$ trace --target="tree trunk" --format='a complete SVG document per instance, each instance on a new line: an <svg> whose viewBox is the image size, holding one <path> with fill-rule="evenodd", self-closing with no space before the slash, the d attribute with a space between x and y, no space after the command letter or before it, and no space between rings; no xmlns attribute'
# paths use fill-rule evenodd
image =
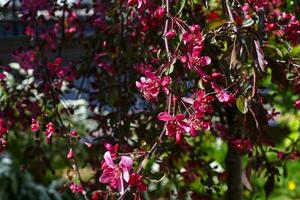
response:
<svg viewBox="0 0 300 200"><path fill-rule="evenodd" d="M228 200L242 200L243 198L243 194L242 175L242 162L240 153L235 149L232 145L228 144L228 149L226 157L226 166L228 174L227 184L228 190L226 195Z"/></svg>

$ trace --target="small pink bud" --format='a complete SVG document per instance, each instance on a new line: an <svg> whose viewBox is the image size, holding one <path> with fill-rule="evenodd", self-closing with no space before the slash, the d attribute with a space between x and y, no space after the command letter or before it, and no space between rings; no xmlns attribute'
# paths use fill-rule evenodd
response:
<svg viewBox="0 0 300 200"><path fill-rule="evenodd" d="M0 80L2 80L6 78L6 75L2 73L0 73Z"/></svg>
<svg viewBox="0 0 300 200"><path fill-rule="evenodd" d="M135 0L128 0L128 6L133 6L138 3L137 2L136 0Z"/></svg>
<svg viewBox="0 0 300 200"><path fill-rule="evenodd" d="M70 137L75 138L77 138L78 140L79 136L76 130L72 130L70 133Z"/></svg>
<svg viewBox="0 0 300 200"><path fill-rule="evenodd" d="M33 132L35 132L39 131L40 127L38 120L37 122L33 117L32 121L31 128Z"/></svg>
<svg viewBox="0 0 300 200"><path fill-rule="evenodd" d="M158 19L162 19L164 17L165 13L165 8L163 7L159 7L159 9L158 7L154 13L154 17Z"/></svg>
<svg viewBox="0 0 300 200"><path fill-rule="evenodd" d="M172 30L168 31L165 35L165 36L167 39L171 39L175 37L176 35L176 31L175 30Z"/></svg>
<svg viewBox="0 0 300 200"><path fill-rule="evenodd" d="M105 143L104 145L105 147L108 151L112 151L113 150L113 146L109 143Z"/></svg>
<svg viewBox="0 0 300 200"><path fill-rule="evenodd" d="M67 155L67 159L69 159L69 160L74 158L74 153L72 149L69 149L69 151Z"/></svg>

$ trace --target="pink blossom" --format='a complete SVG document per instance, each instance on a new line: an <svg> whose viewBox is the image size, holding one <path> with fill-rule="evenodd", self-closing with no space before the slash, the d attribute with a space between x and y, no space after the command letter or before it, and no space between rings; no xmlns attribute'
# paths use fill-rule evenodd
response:
<svg viewBox="0 0 300 200"><path fill-rule="evenodd" d="M120 144L115 144L113 147L113 145L109 143L105 143L104 145L107 150L108 151L112 154L114 154L118 151L119 145Z"/></svg>
<svg viewBox="0 0 300 200"><path fill-rule="evenodd" d="M165 35L165 36L167 39L171 39L175 37L176 35L176 31L175 30L172 30L168 31Z"/></svg>
<svg viewBox="0 0 300 200"><path fill-rule="evenodd" d="M154 15L154 17L158 19L162 19L164 17L165 13L165 8L163 7L159 7L155 10Z"/></svg>
<svg viewBox="0 0 300 200"><path fill-rule="evenodd" d="M158 95L161 87L166 94L169 94L169 90L168 87L170 83L171 80L170 77L166 76L162 78L162 79L150 72L146 72L147 78L146 77L142 77L141 76L140 81L136 81L136 87L142 92L144 97L148 100L152 100L157 98Z"/></svg>
<svg viewBox="0 0 300 200"><path fill-rule="evenodd" d="M5 122L3 118L0 118L0 137L4 137L2 136L8 132L8 129Z"/></svg>
<svg viewBox="0 0 300 200"><path fill-rule="evenodd" d="M291 15L292 16L286 18L289 18L289 22L285 28L283 29L285 37L291 41L294 46L300 42L300 23L296 17L297 16Z"/></svg>
<svg viewBox="0 0 300 200"><path fill-rule="evenodd" d="M37 61L36 52L32 51L33 50L27 51L23 51L19 50L13 55L12 56L15 60L17 62L20 64L20 67L26 70L35 68L37 65Z"/></svg>
<svg viewBox="0 0 300 200"><path fill-rule="evenodd" d="M46 126L46 132L45 130L46 139L47 143L50 143L51 142L51 138L53 135L55 131L55 128L53 123L51 122L49 122Z"/></svg>
<svg viewBox="0 0 300 200"><path fill-rule="evenodd" d="M279 151L278 153L277 151L277 157L280 161L281 160L284 158L285 154L283 152Z"/></svg>
<svg viewBox="0 0 300 200"><path fill-rule="evenodd" d="M158 119L166 122L166 135L170 136L168 137L173 137L175 136L177 144L181 142L182 133L183 134L187 132L190 132L190 127L185 121L185 115L183 114L178 114L174 116L172 116L166 112L162 112L158 114Z"/></svg>
<svg viewBox="0 0 300 200"><path fill-rule="evenodd" d="M197 114L193 115L190 115L188 123L190 127L190 134L193 138L194 137L197 135L197 131L201 129L204 130L209 130L211 127L211 122L207 121L202 118L202 116L200 117L197 116Z"/></svg>
<svg viewBox="0 0 300 200"><path fill-rule="evenodd" d="M76 130L73 130L70 132L70 136L73 138L78 138L79 136Z"/></svg>
<svg viewBox="0 0 300 200"><path fill-rule="evenodd" d="M72 182L69 184L69 187L73 194L74 193L82 193L83 192L83 188L82 185L74 184L76 183Z"/></svg>
<svg viewBox="0 0 300 200"><path fill-rule="evenodd" d="M2 73L0 73L0 80L2 80L6 78L6 75Z"/></svg>
<svg viewBox="0 0 300 200"><path fill-rule="evenodd" d="M192 37L190 33L188 32L184 32L183 35L182 34L184 44L186 44L192 40Z"/></svg>
<svg viewBox="0 0 300 200"><path fill-rule="evenodd" d="M69 160L74 158L74 153L72 149L69 149L69 151L67 155L67 159L69 159Z"/></svg>
<svg viewBox="0 0 300 200"><path fill-rule="evenodd" d="M103 171L103 173L99 179L100 182L109 184L112 188L117 189L122 195L124 192L124 180L127 184L128 183L130 178L130 173L129 173L132 167L133 162L131 158L127 156L122 156L120 161L118 165L115 164L109 151L107 151L104 155L104 161L101 167Z"/></svg>
<svg viewBox="0 0 300 200"><path fill-rule="evenodd" d="M183 33L182 37L185 45L185 55L181 55L181 62L187 65L188 68L197 72L202 79L207 80L208 78L207 74L200 67L208 65L212 62L211 61L210 57L206 56L201 56L201 55L203 48L203 39L202 34L198 25L194 25L188 28L190 29L190 30Z"/></svg>
<svg viewBox="0 0 300 200"><path fill-rule="evenodd" d="M32 122L31 127L32 131L35 132L39 131L40 127L40 125L38 121L36 119L32 118Z"/></svg>
<svg viewBox="0 0 300 200"><path fill-rule="evenodd" d="M49 62L48 61L47 66L51 74L55 74L60 78L64 76L64 72L62 68L62 59L61 57L57 57L54 61L55 62Z"/></svg>
<svg viewBox="0 0 300 200"><path fill-rule="evenodd" d="M220 102L224 103L228 103L230 104L235 102L235 98L233 94L229 93L226 91L220 88L215 82L211 82L211 85L212 87L215 91L217 93L217 97Z"/></svg>
<svg viewBox="0 0 300 200"><path fill-rule="evenodd" d="M196 97L195 101L192 102L194 110L198 113L199 116L200 112L202 114L208 113L212 113L213 111L213 109L211 103L212 103L214 99L213 96L209 95L206 95L204 90L201 90L196 93Z"/></svg>

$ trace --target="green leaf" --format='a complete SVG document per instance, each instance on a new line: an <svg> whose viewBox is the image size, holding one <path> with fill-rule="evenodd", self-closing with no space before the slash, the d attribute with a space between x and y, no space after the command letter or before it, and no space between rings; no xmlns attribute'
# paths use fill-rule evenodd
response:
<svg viewBox="0 0 300 200"><path fill-rule="evenodd" d="M186 3L186 0L181 0L176 4L175 9L176 13L179 15L180 15Z"/></svg>
<svg viewBox="0 0 300 200"><path fill-rule="evenodd" d="M176 63L176 59L174 59L171 64L169 68L165 71L165 75L170 75L174 70L174 64Z"/></svg>
<svg viewBox="0 0 300 200"><path fill-rule="evenodd" d="M198 4L200 3L200 0L193 0L193 3L197 5Z"/></svg>
<svg viewBox="0 0 300 200"><path fill-rule="evenodd" d="M281 50L271 45L267 44L262 47L263 48L263 52L266 53L264 54L271 58L276 58L274 59L282 58L283 56L282 52L280 51Z"/></svg>
<svg viewBox="0 0 300 200"><path fill-rule="evenodd" d="M243 22L243 27L248 27L254 24L254 20L251 18L248 19Z"/></svg>
<svg viewBox="0 0 300 200"><path fill-rule="evenodd" d="M291 51L291 56L294 57L300 57L300 45L296 45L298 46L293 47Z"/></svg>
<svg viewBox="0 0 300 200"><path fill-rule="evenodd" d="M248 111L247 103L244 96L241 95L237 98L236 103L237 107L241 113L246 114Z"/></svg>

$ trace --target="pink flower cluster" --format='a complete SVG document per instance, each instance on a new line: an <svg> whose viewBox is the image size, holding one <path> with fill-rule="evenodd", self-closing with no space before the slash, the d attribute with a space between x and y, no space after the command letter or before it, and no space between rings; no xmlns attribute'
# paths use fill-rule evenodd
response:
<svg viewBox="0 0 300 200"><path fill-rule="evenodd" d="M147 188L146 184L142 181L142 176L137 173L131 173L133 162L132 158L128 156L125 156L117 157L117 153L119 146L118 144L114 145L114 146L108 143L104 145L107 150L105 154L104 155L104 161L102 161L101 168L103 172L99 179L100 182L103 183L109 184L110 188L117 189L121 195L123 194L125 190L125 186L127 185L131 187L135 187L141 192L143 192L147 190ZM120 159L118 164L115 164L115 160L117 160Z"/></svg>
<svg viewBox="0 0 300 200"><path fill-rule="evenodd" d="M190 127L187 123L185 119L185 115L183 114L178 114L174 116L172 116L168 113L167 112L163 112L158 114L158 119L162 121L166 122L166 135L170 137L174 137L175 136L177 144L178 143L180 143L183 134L190 131Z"/></svg>
<svg viewBox="0 0 300 200"><path fill-rule="evenodd" d="M17 62L19 63L20 67L26 70L35 68L37 65L37 59L36 52L31 50L27 51L18 50L13 56L12 54L13 59Z"/></svg>
<svg viewBox="0 0 300 200"><path fill-rule="evenodd" d="M205 92L201 90L195 93L195 100L190 98L184 98L184 101L192 105L191 109L192 108L188 118L183 114L179 114L172 116L166 112L162 112L158 114L158 119L162 121L166 122L166 134L170 137L175 137L177 144L181 142L182 137L185 133L189 133L193 137L197 136L197 130L209 130L211 127L211 122L205 119L205 115L213 113L213 109L211 105L214 99L211 95L205 95Z"/></svg>
<svg viewBox="0 0 300 200"><path fill-rule="evenodd" d="M218 97L219 102L223 103L227 103L230 104L235 103L235 96L232 94L228 92L223 89L220 88L219 85L214 82L211 82L211 85L213 89L214 89L217 94L217 99Z"/></svg>
<svg viewBox="0 0 300 200"><path fill-rule="evenodd" d="M82 193L83 192L83 188L82 185L78 184L73 183L75 182L70 182L69 185L69 187L72 193Z"/></svg>
<svg viewBox="0 0 300 200"><path fill-rule="evenodd" d="M130 173L129 173L132 167L133 162L131 158L127 156L121 156L121 161L117 164L114 163L114 159L116 159L116 158L115 154L111 154L108 150L104 155L104 162L102 162L101 168L103 171L103 173L99 179L100 182L109 184L113 189L118 189L118 190L122 195L124 192L124 184L125 186L124 180L127 184L128 183L130 178Z"/></svg>
<svg viewBox="0 0 300 200"><path fill-rule="evenodd" d="M292 42L293 45L295 45L299 43L300 41L300 23L296 17L296 16L288 14L287 13L285 18L289 21L283 30L285 37Z"/></svg>
<svg viewBox="0 0 300 200"><path fill-rule="evenodd" d="M152 100L157 99L158 93L159 95L160 87L167 95L169 94L169 90L168 87L171 81L171 78L167 76L161 78L150 72L146 72L145 75L148 77L142 77L141 76L140 81L136 81L136 86L147 100Z"/></svg>
<svg viewBox="0 0 300 200"><path fill-rule="evenodd" d="M187 65L188 68L191 69L195 70L202 78L205 77L205 73L203 71L200 67L208 65L212 62L211 61L210 57L206 56L201 56L202 51L204 46L203 43L203 39L201 31L199 26L198 25L194 25L189 28L189 31L184 32L182 36L183 37L183 41L185 45L185 55L181 56L181 62Z"/></svg>

